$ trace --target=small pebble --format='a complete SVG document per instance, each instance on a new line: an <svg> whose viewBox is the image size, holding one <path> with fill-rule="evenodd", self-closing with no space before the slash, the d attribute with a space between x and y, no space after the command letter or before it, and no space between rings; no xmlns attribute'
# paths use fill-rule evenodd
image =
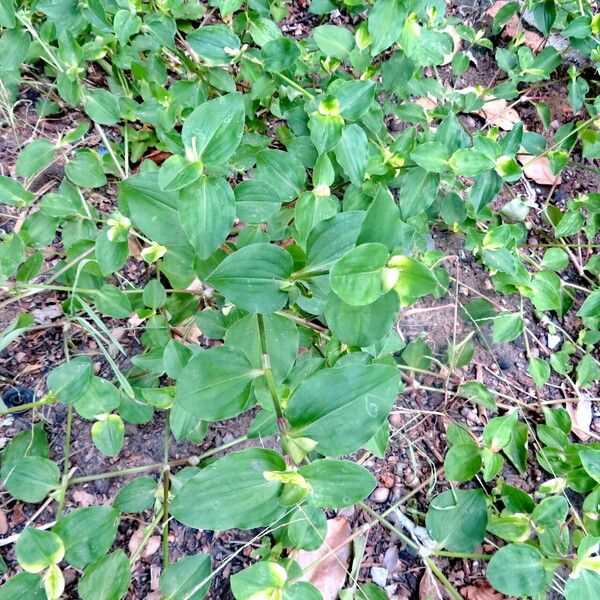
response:
<svg viewBox="0 0 600 600"><path fill-rule="evenodd" d="M561 337L559 335L553 334L548 334L547 339L547 345L550 350L552 350L558 347L561 341Z"/></svg>
<svg viewBox="0 0 600 600"><path fill-rule="evenodd" d="M373 583L374 583L381 588L385 587L387 583L388 572L386 568L380 567L375 566L371 568L371 576Z"/></svg>
<svg viewBox="0 0 600 600"><path fill-rule="evenodd" d="M388 419L390 424L394 427L398 428L402 426L403 421L402 416L398 413L391 413Z"/></svg>
<svg viewBox="0 0 600 600"><path fill-rule="evenodd" d="M385 503L389 497L390 489L383 487L378 488L372 493L371 498L374 502L381 503Z"/></svg>

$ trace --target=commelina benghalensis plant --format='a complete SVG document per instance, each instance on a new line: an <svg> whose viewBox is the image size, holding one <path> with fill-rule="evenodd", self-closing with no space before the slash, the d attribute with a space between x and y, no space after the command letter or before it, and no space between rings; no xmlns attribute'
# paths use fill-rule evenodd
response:
<svg viewBox="0 0 600 600"><path fill-rule="evenodd" d="M499 413L477 432L457 423L449 427L445 472L449 487L432 498L423 524L429 540L396 529L456 599L461 596L436 566L436 556L482 560L489 583L505 595L544 598L553 587L571 600L600 597L600 445L573 443L569 412L542 401L549 376L560 377L580 402L599 380L600 264L597 254L584 261L581 248L593 248L600 223L600 194L588 193L568 198L565 206L523 198L524 168L544 158L555 176L568 166L589 171L600 154L597 77L600 18L589 0L530 0L504 3L486 32L447 15L444 0L312 0L309 11L320 24L299 41L283 34L278 24L287 14L282 0L211 0L208 6L182 0L0 0L0 101L5 128L17 130L19 93L28 87L39 92L35 111L40 118L71 110L80 125L53 139L39 135L20 149L12 177L0 175L0 201L21 217L19 227L5 232L0 248L2 309L43 291L63 292L65 322L87 332L112 369L112 380L96 376L90 357L71 352L47 376L44 396L5 412L62 404L67 415L62 465L55 463L41 422L14 437L1 452L3 490L15 500L53 505L56 519L52 528L25 527L14 546L19 567L0 589L0 600L60 598L65 567L79 571L77 590L83 600L117 600L127 595L133 562L157 527L163 534L161 595L172 600L204 598L215 567L204 553L169 561L169 520L200 530L256 529L265 537L256 563L229 579L237 600L319 600L322 593L305 581L295 558L298 549L318 549L326 533L325 511L361 503L375 488L375 476L350 458L361 447L382 457L388 444L388 416L402 388L401 369L428 369L431 351L421 339L400 356L404 343L394 326L401 311L422 297L442 298L453 284L452 259L429 245L432 226L462 235L466 250L486 268L498 293L520 297L521 310L507 310L480 297L460 311L475 330L492 327L493 344L523 338L538 399L504 398L475 380L455 390L465 405L479 404ZM70 439L74 414L91 423L91 438L100 453L116 457L125 442L124 422L146 424L158 413L166 415L165 460L160 478L141 474L125 485L111 504L65 511L65 494L88 478L70 474ZM168 446L185 439L200 444L210 424L251 410L256 414L246 435L194 458L169 463ZM543 135L518 124L504 130L489 121L479 130L466 127L463 114L479 112L491 98L535 106ZM523 316L526 309L552 329L567 314L578 329L552 354L542 358L529 351L535 340ZM141 324L143 349L123 372L114 354L125 353L106 319L128 319L133 312ZM154 515L138 550L130 557L113 546L122 515L149 510ZM551 106L527 98L555 78L566 84L572 116L550 132ZM497 61L494 81L462 90L458 82L479 52ZM548 476L531 495L504 482L504 464L523 473L537 462ZM542 260L526 247L528 212L533 208L549 233ZM500 44L498 34L511 19L526 16L543 41L530 49L523 31ZM472 335L450 347L445 365L451 370L468 364L474 352ZM23 311L0 335L2 349L34 327L32 315ZM57 189L33 192L35 177L54 164L64 164L64 177ZM354 584L341 593L346 600L386 598L380 587ZM90 191L119 188L112 213L97 209ZM145 268L145 286L129 281L122 269L132 259ZM192 323L215 342L207 349L185 341ZM263 449L258 439L275 435L277 450ZM221 452L244 440L257 440L252 448ZM45 262L43 250L52 245L61 260ZM502 193L513 198L499 211L493 201ZM345 25L330 24L330 12L341 11ZM497 552L477 555L485 537ZM142 465L104 477L152 470ZM563 276L566 268L576 268L578 284ZM566 43L559 51L547 41L554 36ZM159 150L162 162L145 158Z"/></svg>

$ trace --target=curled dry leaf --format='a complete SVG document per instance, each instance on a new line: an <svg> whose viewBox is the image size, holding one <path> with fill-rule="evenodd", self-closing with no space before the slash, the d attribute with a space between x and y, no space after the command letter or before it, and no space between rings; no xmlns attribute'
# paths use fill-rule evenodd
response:
<svg viewBox="0 0 600 600"><path fill-rule="evenodd" d="M432 573L428 568L419 582L419 600L451 600L451 596L439 581Z"/></svg>
<svg viewBox="0 0 600 600"><path fill-rule="evenodd" d="M461 595L467 600L503 600L505 596L492 588L490 584L485 581L481 581L472 585L466 586L460 589Z"/></svg>
<svg viewBox="0 0 600 600"><path fill-rule="evenodd" d="M525 45L533 51L538 51L542 49L544 42L544 37L535 32L524 29L520 20L517 15L513 15L506 24L502 31L501 36L506 38L515 39L522 33L524 36ZM505 4L507 4L508 0L497 0L486 12L487 15L493 18Z"/></svg>
<svg viewBox="0 0 600 600"><path fill-rule="evenodd" d="M499 127L504 130L511 130L515 124L521 121L520 117L516 110L508 105L507 101L503 99L493 99L486 102L482 108L474 113L486 119L487 124L494 125Z"/></svg>
<svg viewBox="0 0 600 600"><path fill-rule="evenodd" d="M73 498L78 505L83 508L91 506L95 504L97 500L96 501L96 496L85 491L81 490L78 490L73 493Z"/></svg>
<svg viewBox="0 0 600 600"><path fill-rule="evenodd" d="M413 101L427 111L436 108L437 104L435 100L427 96L428 97L420 97Z"/></svg>
<svg viewBox="0 0 600 600"><path fill-rule="evenodd" d="M8 531L8 522L5 511L1 509L0 510L0 535L5 535Z"/></svg>
<svg viewBox="0 0 600 600"><path fill-rule="evenodd" d="M566 406L572 421L572 432L583 442L590 440L590 428L592 421L592 407L590 399L585 397L580 397L577 403L568 402Z"/></svg>
<svg viewBox="0 0 600 600"><path fill-rule="evenodd" d="M161 544L161 540L160 536L156 535L150 537L143 550L141 556L146 557L152 556L157 551ZM145 528L141 525L133 534L130 539L128 544L128 548L131 556L135 553L144 536Z"/></svg>
<svg viewBox="0 0 600 600"><path fill-rule="evenodd" d="M562 181L561 174L553 175L550 166L549 160L544 156L536 158L528 154L517 154L517 159L523 166L523 172L526 177L541 185L559 185Z"/></svg>
<svg viewBox="0 0 600 600"><path fill-rule="evenodd" d="M315 551L309 552L301 550L297 556L296 561L303 570L317 561L321 561L314 568L309 570L303 575L302 579L314 585L321 593L324 600L336 600L340 591L343 587L346 578L350 555L351 543L348 539L351 533L349 524L346 519L339 517L327 521L327 533L323 545Z"/></svg>
<svg viewBox="0 0 600 600"><path fill-rule="evenodd" d="M442 31L450 35L453 41L453 51L444 56L444 60L442 64L446 65L450 63L455 55L461 48L462 41L455 29L452 25L449 25Z"/></svg>

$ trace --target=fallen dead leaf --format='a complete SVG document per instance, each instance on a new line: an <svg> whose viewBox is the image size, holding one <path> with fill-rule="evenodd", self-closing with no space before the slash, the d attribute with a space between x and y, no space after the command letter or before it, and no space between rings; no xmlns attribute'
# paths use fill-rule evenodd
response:
<svg viewBox="0 0 600 600"><path fill-rule="evenodd" d="M451 596L435 576L434 576L428 568L419 582L419 600L451 600Z"/></svg>
<svg viewBox="0 0 600 600"><path fill-rule="evenodd" d="M420 106L425 110L433 110L437 105L436 101L432 99L429 97L418 97L414 102Z"/></svg>
<svg viewBox="0 0 600 600"><path fill-rule="evenodd" d="M128 544L128 548L131 556L135 553L144 536L145 527L141 526L133 533ZM153 555L157 551L161 544L161 537L156 535L157 536L151 536L143 550L141 556L145 558Z"/></svg>
<svg viewBox="0 0 600 600"><path fill-rule="evenodd" d="M569 402L566 405L572 421L572 432L583 442L588 441L591 436L590 433L590 428L592 420L592 406L589 398L581 397L576 404Z"/></svg>
<svg viewBox="0 0 600 600"><path fill-rule="evenodd" d="M87 492L80 490L78 490L73 493L73 498L78 505L83 508L88 507L96 503L96 499L94 495Z"/></svg>
<svg viewBox="0 0 600 600"><path fill-rule="evenodd" d="M452 25L448 25L443 31L451 36L454 44L452 52L444 56L442 65L446 65L450 63L455 55L461 49L462 40Z"/></svg>
<svg viewBox="0 0 600 600"><path fill-rule="evenodd" d="M517 160L524 166L523 171L526 177L541 185L557 185L561 183L562 179L560 173L556 175L552 174L549 161L545 156L539 157L532 161L533 157L528 154L517 154Z"/></svg>
<svg viewBox="0 0 600 600"><path fill-rule="evenodd" d="M508 131L512 129L516 123L520 122L521 118L515 109L509 106L506 100L502 99L494 99L485 102L484 106L479 110L473 113L486 119L487 124L494 125Z"/></svg>
<svg viewBox="0 0 600 600"><path fill-rule="evenodd" d="M544 37L535 32L524 29L520 20L517 15L513 15L503 28L500 36L513 39L523 32L525 45L526 45L533 51L538 51L542 49L544 41ZM491 17L495 17L499 10L506 4L508 0L499 0L492 5L485 13Z"/></svg>
<svg viewBox="0 0 600 600"><path fill-rule="evenodd" d="M5 535L8 531L8 521L6 515L4 511L0 509L0 535Z"/></svg>
<svg viewBox="0 0 600 600"><path fill-rule="evenodd" d="M52 320L62 316L63 312L61 305L57 304L48 304L42 308L34 309L31 311L37 323L44 324L50 323Z"/></svg>
<svg viewBox="0 0 600 600"><path fill-rule="evenodd" d="M484 581L480 581L473 585L466 586L460 589L461 595L467 600L502 600L506 597L492 588L490 584Z"/></svg>
<svg viewBox="0 0 600 600"><path fill-rule="evenodd" d="M309 552L300 550L295 561L304 569L318 560L323 559L315 568L308 571L303 575L302 580L311 583L321 592L324 600L336 600L339 592L343 587L345 582L350 555L351 542L346 542L352 532L346 519L338 517L327 521L327 533L323 545L315 551ZM336 550L333 554L331 550Z"/></svg>

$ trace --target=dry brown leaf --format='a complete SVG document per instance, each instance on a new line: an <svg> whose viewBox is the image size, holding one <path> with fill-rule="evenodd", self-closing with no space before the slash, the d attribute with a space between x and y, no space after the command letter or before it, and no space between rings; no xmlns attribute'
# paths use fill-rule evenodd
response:
<svg viewBox="0 0 600 600"><path fill-rule="evenodd" d="M544 41L544 37L535 32L524 29L520 20L517 15L513 15L509 21L505 25L501 34L504 37L513 39L523 32L525 45L529 47L533 51L538 51L542 49ZM507 2L509 0L499 0L492 5L486 12L486 14L493 18L498 12Z"/></svg>
<svg viewBox="0 0 600 600"><path fill-rule="evenodd" d="M73 498L78 505L83 508L88 507L96 503L96 498L94 495L82 490L78 490L73 493Z"/></svg>
<svg viewBox="0 0 600 600"><path fill-rule="evenodd" d="M145 528L146 527L140 526L133 534L130 539L128 544L128 548L131 556L135 553L144 536ZM145 557L151 556L157 551L161 544L161 540L160 536L156 535L150 537L140 556Z"/></svg>
<svg viewBox="0 0 600 600"><path fill-rule="evenodd" d="M435 576L434 576L428 568L419 582L419 600L451 600L451 596Z"/></svg>
<svg viewBox="0 0 600 600"><path fill-rule="evenodd" d="M518 160L524 167L523 172L526 177L541 185L557 185L561 183L562 179L560 173L556 175L552 174L549 161L545 156L535 158L528 154L520 154L516 156Z"/></svg>
<svg viewBox="0 0 600 600"><path fill-rule="evenodd" d="M437 105L436 101L432 99L429 97L418 97L414 102L420 106L425 110L433 110Z"/></svg>
<svg viewBox="0 0 600 600"><path fill-rule="evenodd" d="M466 586L460 589L461 595L467 600L502 600L506 597L492 588L490 584L484 581L480 581L473 585Z"/></svg>
<svg viewBox="0 0 600 600"><path fill-rule="evenodd" d="M442 31L450 35L453 40L453 50L448 54L444 56L442 65L446 65L450 63L455 55L461 49L462 40L452 25L449 25Z"/></svg>
<svg viewBox="0 0 600 600"><path fill-rule="evenodd" d="M487 124L495 125L505 130L511 130L515 124L521 121L520 116L514 108L508 106L507 100L501 99L494 99L485 102L483 107L474 113L486 119Z"/></svg>
<svg viewBox="0 0 600 600"><path fill-rule="evenodd" d="M323 559L315 568L308 571L303 575L302 580L311 583L321 592L324 600L336 600L339 592L343 587L345 582L350 555L351 542L347 541L351 533L349 524L346 519L339 517L327 521L327 533L323 545L315 551L309 552L301 550L297 556L296 561L303 570L318 560Z"/></svg>
<svg viewBox="0 0 600 600"><path fill-rule="evenodd" d="M0 535L5 535L8 531L8 522L5 511L0 509Z"/></svg>
<svg viewBox="0 0 600 600"><path fill-rule="evenodd" d="M577 403L568 402L566 405L572 421L572 432L583 442L588 441L591 436L590 433L590 428L593 416L590 398L580 397Z"/></svg>

